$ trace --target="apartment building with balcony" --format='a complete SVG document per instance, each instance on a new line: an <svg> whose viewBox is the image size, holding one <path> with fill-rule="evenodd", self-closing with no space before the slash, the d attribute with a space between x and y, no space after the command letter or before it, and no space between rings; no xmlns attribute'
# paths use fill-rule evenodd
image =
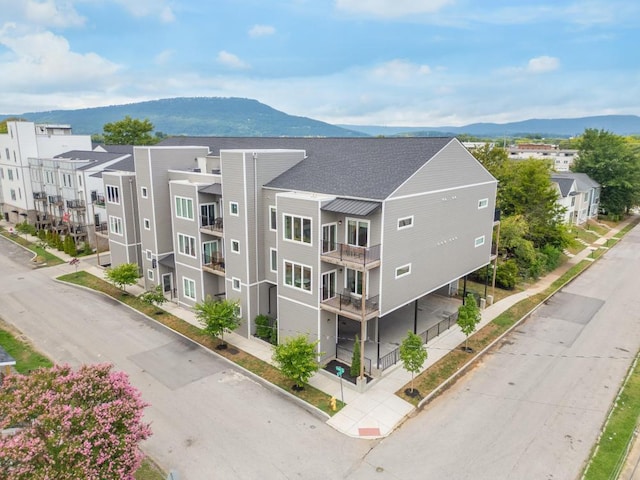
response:
<svg viewBox="0 0 640 480"><path fill-rule="evenodd" d="M278 339L302 333L320 341L318 349L325 359L333 356L343 322L358 322L367 336L374 337L380 322L390 321L389 314L433 292L456 291L458 279L490 263L497 182L455 138L249 138L182 137L165 140L160 146L134 148L135 174L104 173L104 190L117 186L120 203L106 202L110 225L109 236L113 264L135 261L140 266L147 289L161 284L166 294L188 309L208 296L239 300L243 322L237 332L248 337L255 333L254 317L262 313L278 319Z"/></svg>

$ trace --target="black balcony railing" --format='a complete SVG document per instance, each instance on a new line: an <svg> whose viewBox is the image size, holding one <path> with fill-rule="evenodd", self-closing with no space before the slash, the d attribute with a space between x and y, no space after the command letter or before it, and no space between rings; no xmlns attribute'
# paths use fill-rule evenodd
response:
<svg viewBox="0 0 640 480"><path fill-rule="evenodd" d="M101 222L100 224L96 224L95 227L95 231L98 233L104 234L108 234L108 227L107 222Z"/></svg>
<svg viewBox="0 0 640 480"><path fill-rule="evenodd" d="M33 195L34 199L37 200L45 200L47 199L47 195L46 192L34 192Z"/></svg>
<svg viewBox="0 0 640 480"><path fill-rule="evenodd" d="M200 224L202 228L219 232L223 232L223 218L221 217L214 218L212 217L201 215L200 218Z"/></svg>
<svg viewBox="0 0 640 480"><path fill-rule="evenodd" d="M63 200L62 196L58 195L49 195L48 198L48 202L51 204L63 205Z"/></svg>
<svg viewBox="0 0 640 480"><path fill-rule="evenodd" d="M77 200L67 200L66 202L67 208L72 209L83 209L85 208L85 204L84 200L79 200L75 199Z"/></svg>
<svg viewBox="0 0 640 480"><path fill-rule="evenodd" d="M350 292L346 292L342 294L337 294L333 297L322 300L322 304L333 308L343 313L348 313L352 315L362 315L362 296ZM375 313L377 314L379 310L379 297L378 295L365 299L364 307L365 311L365 316ZM322 298L326 298L326 292L321 292Z"/></svg>
<svg viewBox="0 0 640 480"><path fill-rule="evenodd" d="M339 243L336 246L336 250L325 252L323 250L322 256L329 257L336 260L358 264L365 266L380 260L380 245L375 245L371 247L363 247Z"/></svg>
<svg viewBox="0 0 640 480"><path fill-rule="evenodd" d="M203 255L203 267L222 272L225 272L225 258L221 255Z"/></svg>

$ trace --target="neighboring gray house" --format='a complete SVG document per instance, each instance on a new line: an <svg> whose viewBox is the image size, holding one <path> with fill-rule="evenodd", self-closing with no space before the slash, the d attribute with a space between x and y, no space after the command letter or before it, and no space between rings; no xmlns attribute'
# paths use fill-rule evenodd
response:
<svg viewBox="0 0 640 480"><path fill-rule="evenodd" d="M590 219L597 218L599 206L600 192L600 185L584 173L568 172L556 172L551 175L552 182L557 185L558 193L558 203L565 208L564 219L565 223L578 225L582 225Z"/></svg>
<svg viewBox="0 0 640 480"><path fill-rule="evenodd" d="M130 213L120 211L124 204L107 203L108 216L122 218L123 234L109 234L113 264L134 261L133 246L140 244L139 263L147 288L162 284L166 293L187 308L209 296L239 299L243 321L237 333L247 337L255 334L255 317L262 313L278 319L279 339L302 332L320 341L318 349L326 359L334 356L342 323L363 322L374 333L388 314L432 292L457 290L458 279L490 262L497 182L455 138L214 138L182 137L163 141L160 146L135 148L137 207L129 202ZM105 190L110 185L126 190L131 177L104 173ZM128 217L139 218L133 234Z"/></svg>

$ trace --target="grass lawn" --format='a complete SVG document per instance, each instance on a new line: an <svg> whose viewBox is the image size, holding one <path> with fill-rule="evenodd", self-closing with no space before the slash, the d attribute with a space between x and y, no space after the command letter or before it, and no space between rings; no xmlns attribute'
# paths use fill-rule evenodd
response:
<svg viewBox="0 0 640 480"><path fill-rule="evenodd" d="M16 370L20 373L27 374L32 370L42 367L50 367L54 364L47 357L40 353L25 339L23 339L21 333L11 325L0 319L0 344L16 361ZM166 480L166 475L150 459L145 458L142 465L135 475L136 480Z"/></svg>
<svg viewBox="0 0 640 480"><path fill-rule="evenodd" d="M40 257L46 262L46 266L53 266L65 263L63 260L56 256L52 253L34 244L27 240L23 237L16 234L10 234L3 230L0 234L14 242L19 244L27 248L32 251Z"/></svg>
<svg viewBox="0 0 640 480"><path fill-rule="evenodd" d="M221 341L206 334L199 328L155 306L148 305L135 296L127 294L113 285L99 278L84 271L58 276L59 280L87 287L104 293L124 303L205 347L221 355L291 394L296 396L330 415L334 414L330 407L331 396L309 385L305 386L304 390L300 391L293 390L293 382L285 377L276 367L232 346L226 349L218 349ZM343 406L338 399L336 412Z"/></svg>
<svg viewBox="0 0 640 480"><path fill-rule="evenodd" d="M640 365L637 357L631 369L627 382L622 386L602 434L594 449L594 453L584 473L584 480L595 480L613 478L617 478L626 458L626 452L627 446L634 436L634 432L640 416Z"/></svg>

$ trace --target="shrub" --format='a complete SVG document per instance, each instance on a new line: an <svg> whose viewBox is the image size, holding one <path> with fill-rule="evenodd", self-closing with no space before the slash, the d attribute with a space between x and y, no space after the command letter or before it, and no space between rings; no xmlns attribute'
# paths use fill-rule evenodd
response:
<svg viewBox="0 0 640 480"><path fill-rule="evenodd" d="M517 282L518 276L519 271L518 266L515 260L512 259L498 264L496 272L496 285L501 288L511 290L514 288Z"/></svg>

